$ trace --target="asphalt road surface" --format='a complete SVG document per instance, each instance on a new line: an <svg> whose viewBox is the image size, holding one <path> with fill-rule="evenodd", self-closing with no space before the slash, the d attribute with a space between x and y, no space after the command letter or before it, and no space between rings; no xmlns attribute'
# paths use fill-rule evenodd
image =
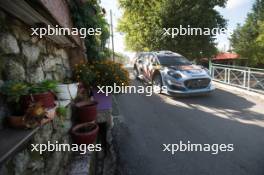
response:
<svg viewBox="0 0 264 175"><path fill-rule="evenodd" d="M117 118L115 133L115 141L117 152L119 175L264 175L264 102L257 98L242 94L226 91L222 89L217 89L214 93L208 96L183 98L172 98L165 95L154 95L150 97L140 94L125 94L117 97L117 102L119 106L120 114ZM178 144L180 141L198 144L234 144L234 152L219 152L216 156L208 152L177 152L173 155L169 152L163 150L163 144ZM143 85L139 82L135 82L136 85Z"/></svg>

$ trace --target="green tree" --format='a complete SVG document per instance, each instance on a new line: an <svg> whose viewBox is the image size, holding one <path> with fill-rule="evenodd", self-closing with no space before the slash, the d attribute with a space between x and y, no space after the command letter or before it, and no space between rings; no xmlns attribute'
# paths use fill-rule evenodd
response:
<svg viewBox="0 0 264 175"><path fill-rule="evenodd" d="M85 45L87 50L87 55L89 59L101 59L106 58L107 49L106 46L105 48L107 39L110 37L109 26L105 18L104 17L104 10L100 7L99 2L98 0L93 0L87 1L80 5L75 0L71 0L69 1L70 3L71 11L73 15L73 20L75 24L76 27L81 28L101 28L102 34L98 36L94 35L87 35L87 36L84 41L85 41Z"/></svg>
<svg viewBox="0 0 264 175"><path fill-rule="evenodd" d="M252 12L248 14L245 24L243 26L239 25L238 25L236 30L234 32L230 40L234 51L241 55L241 57L249 59L248 60L248 64L251 66L256 66L262 64L264 64L264 0L256 0L255 4L253 5Z"/></svg>
<svg viewBox="0 0 264 175"><path fill-rule="evenodd" d="M120 19L118 29L125 34L125 39L127 48L133 51L169 50L177 52L187 56L190 58L209 57L216 53L215 39L214 36L178 36L172 39L171 37L161 37L164 31L163 28L179 28L181 25L187 28L189 24L191 27L210 28L223 28L226 26L226 22L223 18L214 8L217 6L225 7L226 0L203 0L119 0L119 3L124 12L122 18Z"/></svg>

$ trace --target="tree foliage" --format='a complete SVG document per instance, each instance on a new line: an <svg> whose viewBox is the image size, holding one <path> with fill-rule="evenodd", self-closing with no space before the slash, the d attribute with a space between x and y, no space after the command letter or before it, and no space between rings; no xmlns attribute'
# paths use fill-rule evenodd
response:
<svg viewBox="0 0 264 175"><path fill-rule="evenodd" d="M262 64L264 64L264 0L256 0L255 4L253 5L252 12L248 14L246 21L244 25L238 25L231 38L231 42L232 46L234 49L234 51L241 55L243 58L247 58L250 66L256 66Z"/></svg>
<svg viewBox="0 0 264 175"><path fill-rule="evenodd" d="M215 9L216 6L224 7L227 0L148 0L119 0L120 7L123 9L123 15L119 22L118 30L125 33L125 40L127 48L133 51L169 50L177 52L192 58L196 58L208 56L212 56L216 51L214 36L178 36L173 39L170 37L162 37L163 32L163 28L177 28L181 25L187 28L189 24L191 27L210 28L225 28L226 22L220 14Z"/></svg>
<svg viewBox="0 0 264 175"><path fill-rule="evenodd" d="M74 0L71 0L70 3L71 11L73 15L73 20L75 24L76 27L81 28L101 28L102 33L100 36L92 35L88 35L85 39L85 45L87 50L87 54L88 58L93 59L101 59L106 57L107 48L105 46L108 38L110 37L109 26L105 18L104 17L104 12L103 14L98 0L94 0L86 1L84 4L80 5Z"/></svg>

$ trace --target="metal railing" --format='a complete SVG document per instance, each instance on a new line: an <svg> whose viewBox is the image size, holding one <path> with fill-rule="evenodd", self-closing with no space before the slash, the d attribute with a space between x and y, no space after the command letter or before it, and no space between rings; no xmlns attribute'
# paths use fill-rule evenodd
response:
<svg viewBox="0 0 264 175"><path fill-rule="evenodd" d="M215 81L221 82L230 85L235 86L260 93L264 94L264 69L260 69L247 67L235 66L229 65L215 64L211 64L210 68L210 72L213 79Z"/></svg>

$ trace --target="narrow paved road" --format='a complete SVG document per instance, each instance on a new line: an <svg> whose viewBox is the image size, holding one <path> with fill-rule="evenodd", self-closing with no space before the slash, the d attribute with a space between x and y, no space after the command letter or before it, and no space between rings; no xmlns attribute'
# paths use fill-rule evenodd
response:
<svg viewBox="0 0 264 175"><path fill-rule="evenodd" d="M264 175L264 102L255 98L244 95L233 93L219 89L209 96L185 98L171 98L164 95L154 95L148 98L144 95L134 94L126 94L118 96L117 100L120 110L120 114L115 132L115 140L118 152L119 175ZM163 152L163 148L162 144L175 144L181 141L202 144L234 144L234 152L221 152L217 155L213 155L208 152L177 152L174 156L167 152ZM136 85L142 84L135 81Z"/></svg>

